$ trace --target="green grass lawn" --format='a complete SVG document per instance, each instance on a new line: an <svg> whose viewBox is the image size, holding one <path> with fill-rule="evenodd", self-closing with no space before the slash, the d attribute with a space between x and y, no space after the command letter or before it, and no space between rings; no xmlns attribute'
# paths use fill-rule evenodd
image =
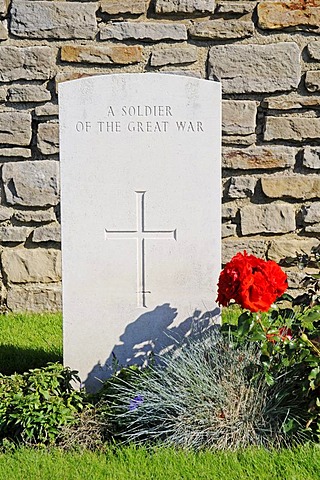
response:
<svg viewBox="0 0 320 480"><path fill-rule="evenodd" d="M262 449L251 449L235 452L187 452L167 448L121 447L108 447L102 452L66 452L56 449L34 449L20 448L0 454L0 480L74 480L136 480L216 480L320 480L320 446L305 446L294 449L286 449L278 451L269 451ZM10 314L0 316L0 373L10 374L16 371L21 372L31 368L44 366L48 362L62 361L62 321L61 314L25 315ZM223 318L230 322L236 319L239 312L231 309L224 312Z"/></svg>
<svg viewBox="0 0 320 480"><path fill-rule="evenodd" d="M44 366L49 362L53 362L62 361L62 314L2 314L0 317L0 373L8 375L15 372L21 373L29 369Z"/></svg>
<svg viewBox="0 0 320 480"><path fill-rule="evenodd" d="M144 448L125 447L110 449L103 453L64 453L58 450L49 451L51 452L20 449L11 454L0 455L0 478L8 480L14 479L65 480L154 480L273 480L320 480L320 449L316 447L307 447L291 450L285 450L269 452L262 449L250 449L234 453L184 452L166 448L148 450Z"/></svg>

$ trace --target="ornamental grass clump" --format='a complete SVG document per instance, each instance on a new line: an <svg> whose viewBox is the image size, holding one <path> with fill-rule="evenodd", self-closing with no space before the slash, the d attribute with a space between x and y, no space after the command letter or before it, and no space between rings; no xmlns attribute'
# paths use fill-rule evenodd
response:
<svg viewBox="0 0 320 480"><path fill-rule="evenodd" d="M299 422L298 405L281 394L282 385L293 381L292 377L284 376L272 386L268 385L261 374L261 367L258 352L254 345L244 344L236 348L216 329L204 338L189 341L183 345L179 351L161 358L162 365L155 365L144 371L133 370L129 376L115 377L108 382L108 387L102 396L100 406L104 423L116 433L115 438L125 442L147 442L154 441L179 447L197 449L234 449L251 445L273 446L283 444L288 440L283 425L288 417L294 418L295 422Z"/></svg>

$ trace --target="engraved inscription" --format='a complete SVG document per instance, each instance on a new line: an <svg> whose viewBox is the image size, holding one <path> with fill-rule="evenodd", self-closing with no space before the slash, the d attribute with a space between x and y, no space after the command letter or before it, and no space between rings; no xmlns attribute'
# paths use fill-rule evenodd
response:
<svg viewBox="0 0 320 480"><path fill-rule="evenodd" d="M106 106L104 115L96 120L89 119L90 121L85 120L76 122L75 127L75 132L87 135L94 132L101 134L116 134L125 132L129 134L146 133L166 134L171 131L181 134L201 134L205 132L205 122L198 119L194 120L175 118L173 106L167 105L124 105L117 108L112 105Z"/></svg>
<svg viewBox="0 0 320 480"><path fill-rule="evenodd" d="M137 248L137 307L147 308L146 299L146 295L151 292L146 289L146 266L145 243L146 240L168 240L172 239L177 240L177 230L159 230L153 231L145 229L145 191L136 191L136 230L111 230L105 229L105 237L107 240L116 239L126 239L124 240L132 239L136 240Z"/></svg>

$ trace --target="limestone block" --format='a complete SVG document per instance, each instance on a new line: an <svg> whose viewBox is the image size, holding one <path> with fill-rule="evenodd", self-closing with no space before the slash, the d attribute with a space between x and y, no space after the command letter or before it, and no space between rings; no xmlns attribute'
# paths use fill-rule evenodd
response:
<svg viewBox="0 0 320 480"><path fill-rule="evenodd" d="M32 230L31 228L25 227L2 226L1 226L0 229L0 242L12 242L21 243L26 241Z"/></svg>
<svg viewBox="0 0 320 480"><path fill-rule="evenodd" d="M222 206L222 210L221 214L223 219L231 219L235 218L238 212L238 206L234 204L231 204L231 206L228 202L228 204L223 204Z"/></svg>
<svg viewBox="0 0 320 480"><path fill-rule="evenodd" d="M223 148L222 157L222 165L226 168L246 170L249 169L272 169L285 168L294 166L295 162L296 149L290 147L276 146L269 147L265 146L256 146L258 147L240 148L233 148L227 147Z"/></svg>
<svg viewBox="0 0 320 480"><path fill-rule="evenodd" d="M302 175L295 175L293 176L281 176L263 177L261 180L261 184L263 192L268 198L282 198L284 197L298 199L310 199L320 197L320 177L313 175L306 176Z"/></svg>
<svg viewBox="0 0 320 480"><path fill-rule="evenodd" d="M238 2L232 1L227 1L225 2L219 2L216 9L216 13L231 13L242 14L251 13L254 9L256 5L257 2L253 1L247 2L236 1Z"/></svg>
<svg viewBox="0 0 320 480"><path fill-rule="evenodd" d="M6 102L7 98L7 92L8 88L7 86L4 86L0 87L0 102Z"/></svg>
<svg viewBox="0 0 320 480"><path fill-rule="evenodd" d="M34 230L32 237L33 242L46 242L50 241L57 242L61 242L61 228L60 224L56 223L56 224L45 225L38 228Z"/></svg>
<svg viewBox="0 0 320 480"><path fill-rule="evenodd" d="M58 105L50 103L46 103L46 104L39 106L35 108L35 114L37 117L46 116L58 116L59 112L59 110Z"/></svg>
<svg viewBox="0 0 320 480"><path fill-rule="evenodd" d="M101 0L100 6L100 10L104 13L112 15L128 13L135 14L141 14L145 13L147 8L145 0Z"/></svg>
<svg viewBox="0 0 320 480"><path fill-rule="evenodd" d="M47 155L54 154L59 152L59 124L55 120L51 122L43 123L39 124L38 128L37 137L37 144L38 148L42 154Z"/></svg>
<svg viewBox="0 0 320 480"><path fill-rule="evenodd" d="M5 19L4 21L0 21L0 41L3 41L8 39L8 29L7 22Z"/></svg>
<svg viewBox="0 0 320 480"><path fill-rule="evenodd" d="M222 263L225 264L235 255L239 252L246 250L248 254L254 255L260 258L265 258L267 249L268 242L265 240L249 239L251 238L241 239L238 238L233 240L229 239L222 242Z"/></svg>
<svg viewBox="0 0 320 480"><path fill-rule="evenodd" d="M57 161L44 160L42 161L34 161L7 163L3 165L2 174L6 199L10 205L33 206L38 206L43 207L57 204L59 200L59 191L58 172L59 165Z"/></svg>
<svg viewBox="0 0 320 480"><path fill-rule="evenodd" d="M197 48L193 46L189 45L180 46L164 45L160 45L162 46L157 46L153 49L150 62L151 66L158 66L180 64L192 63L197 61Z"/></svg>
<svg viewBox="0 0 320 480"><path fill-rule="evenodd" d="M270 109L283 110L295 109L308 108L320 108L320 96L301 96L294 93L290 94L267 98L262 101L262 106Z"/></svg>
<svg viewBox="0 0 320 480"><path fill-rule="evenodd" d="M26 285L22 286L14 285L10 286L7 293L7 305L9 309L15 312L23 312L27 311L34 312L56 312L62 310L62 302L61 287L58 283L57 285Z"/></svg>
<svg viewBox="0 0 320 480"><path fill-rule="evenodd" d="M311 147L307 146L304 150L303 155L303 165L308 168L313 169L320 169L320 148L318 147Z"/></svg>
<svg viewBox="0 0 320 480"><path fill-rule="evenodd" d="M14 210L14 216L13 214L14 219L22 223L40 223L51 222L55 220L56 219L54 211L51 207L50 209L46 210L29 210L31 211L23 210Z"/></svg>
<svg viewBox="0 0 320 480"><path fill-rule="evenodd" d="M5 157L30 158L31 156L31 150L26 148L12 147L14 148L0 148L0 157Z"/></svg>
<svg viewBox="0 0 320 480"><path fill-rule="evenodd" d="M308 71L306 72L305 83L306 87L309 92L313 92L320 91L320 70L315 70L317 71Z"/></svg>
<svg viewBox="0 0 320 480"><path fill-rule="evenodd" d="M307 46L307 50L309 55L311 59L315 60L320 61L320 41L318 40L319 41L314 41L308 44Z"/></svg>
<svg viewBox="0 0 320 480"><path fill-rule="evenodd" d="M235 45L231 44L225 45L220 45L211 47L209 55L209 78L213 79L217 78L221 80L224 93L276 92L290 90L297 87L299 83L301 71L300 66L300 51L298 45L292 42L280 42L275 44L261 45Z"/></svg>
<svg viewBox="0 0 320 480"><path fill-rule="evenodd" d="M244 101L224 100L222 103L222 130L224 134L231 135L235 134L238 135L249 135L255 132L256 123L256 119L257 109L256 102L252 101Z"/></svg>
<svg viewBox="0 0 320 480"><path fill-rule="evenodd" d="M320 118L294 117L273 117L271 116L266 118L264 138L267 141L282 139L297 141L299 142L310 139L320 139Z"/></svg>
<svg viewBox="0 0 320 480"><path fill-rule="evenodd" d="M6 15L7 13L10 2L10 0L0 0L0 14L2 15Z"/></svg>
<svg viewBox="0 0 320 480"><path fill-rule="evenodd" d="M30 249L18 248L20 249L5 249L2 254L2 266L9 282L16 283L30 283L35 282L46 283L57 282L61 281L61 251L54 249L44 249L40 248Z"/></svg>
<svg viewBox="0 0 320 480"><path fill-rule="evenodd" d="M228 196L235 199L238 198L243 198L250 197L253 195L257 180L256 178L249 176L243 176L239 177L233 177L230 179L230 183L228 191Z"/></svg>
<svg viewBox="0 0 320 480"><path fill-rule="evenodd" d="M206 39L231 39L251 37L254 31L254 26L253 22L248 20L234 19L230 19L224 20L219 19L213 20L199 22L195 22L189 29L189 33L191 37L195 38Z"/></svg>
<svg viewBox="0 0 320 480"><path fill-rule="evenodd" d="M156 13L213 13L215 8L215 0L155 0L155 9Z"/></svg>
<svg viewBox="0 0 320 480"><path fill-rule="evenodd" d="M318 245L319 241L315 238L311 238L305 239L293 237L293 238L288 237L285 239L274 239L270 241L268 252L268 259L278 262L283 259L287 256L292 257L296 257L296 253L309 253L312 247Z"/></svg>
<svg viewBox="0 0 320 480"><path fill-rule="evenodd" d="M11 86L8 90L8 96L7 100L10 102L42 102L47 101L51 99L51 94L47 88L47 83L42 85L15 85Z"/></svg>
<svg viewBox="0 0 320 480"><path fill-rule="evenodd" d="M0 222L2 222L8 220L12 217L14 211L12 208L4 206L0 206Z"/></svg>
<svg viewBox="0 0 320 480"><path fill-rule="evenodd" d="M234 224L222 224L221 229L221 234L222 238L224 238L232 236L236 236L236 232L237 226Z"/></svg>
<svg viewBox="0 0 320 480"><path fill-rule="evenodd" d="M32 120L31 118L31 114L26 112L20 111L7 111L3 112L0 112L0 142L5 144L26 146L30 144L31 140L32 133L31 124Z"/></svg>
<svg viewBox="0 0 320 480"><path fill-rule="evenodd" d="M280 29L288 27L293 27L306 28L304 27L318 28L320 24L320 4L319 0L312 0L312 2L298 1L286 0L288 1L269 1L259 2L257 10L259 27L265 29Z"/></svg>
<svg viewBox="0 0 320 480"><path fill-rule="evenodd" d="M50 1L43 1L39 2L22 0L13 0L11 10L11 33L16 36L26 38L38 38L42 39L46 38L67 39L94 39L97 29L97 25L95 13L97 9L97 2L93 3Z"/></svg>
<svg viewBox="0 0 320 480"><path fill-rule="evenodd" d="M308 233L318 233L316 234L320 233L320 223L315 224L306 226L305 231Z"/></svg>
<svg viewBox="0 0 320 480"><path fill-rule="evenodd" d="M296 268L293 269L286 269L287 278L288 280L288 284L289 288L293 288L297 289L302 287L301 283L304 278L306 274L306 273Z"/></svg>
<svg viewBox="0 0 320 480"><path fill-rule="evenodd" d="M18 47L14 46L1 46L0 51L0 82L8 82L21 79L26 80L35 80L48 79L52 77L55 66L55 63L53 51L50 47L46 46Z"/></svg>
<svg viewBox="0 0 320 480"><path fill-rule="evenodd" d="M103 45L101 46L93 45L89 46L73 45L66 45L61 48L61 60L66 62L106 64L117 64L122 65L138 63L143 60L143 48L138 46L112 45L108 46Z"/></svg>
<svg viewBox="0 0 320 480"><path fill-rule="evenodd" d="M320 202L314 202L316 203L312 203L309 207L306 208L306 212L304 216L304 219L305 223L311 223L309 224L316 223L320 223Z"/></svg>
<svg viewBox="0 0 320 480"><path fill-rule="evenodd" d="M241 222L241 230L243 235L247 235L261 233L286 233L294 231L296 227L295 218L295 212L292 205L282 204L269 204L267 205L246 205L240 210Z"/></svg>
<svg viewBox="0 0 320 480"><path fill-rule="evenodd" d="M112 39L123 40L130 39L148 41L159 41L167 39L174 40L187 40L187 30L185 24L171 23L156 23L148 22L150 23L126 22L118 22L116 23L111 23L101 29L100 34L100 40L107 40Z"/></svg>
<svg viewBox="0 0 320 480"><path fill-rule="evenodd" d="M256 140L256 135L254 134L242 136L234 135L229 135L223 134L222 139L223 146L224 145L235 145L239 147L240 146L249 146L254 144Z"/></svg>

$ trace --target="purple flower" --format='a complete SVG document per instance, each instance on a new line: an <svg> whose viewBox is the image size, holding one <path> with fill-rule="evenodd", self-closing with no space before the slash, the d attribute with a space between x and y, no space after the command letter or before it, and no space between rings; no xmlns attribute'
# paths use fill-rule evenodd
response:
<svg viewBox="0 0 320 480"><path fill-rule="evenodd" d="M134 398L130 400L129 409L130 411L134 411L135 410L142 404L144 400L143 396L139 394L140 395L135 396Z"/></svg>

